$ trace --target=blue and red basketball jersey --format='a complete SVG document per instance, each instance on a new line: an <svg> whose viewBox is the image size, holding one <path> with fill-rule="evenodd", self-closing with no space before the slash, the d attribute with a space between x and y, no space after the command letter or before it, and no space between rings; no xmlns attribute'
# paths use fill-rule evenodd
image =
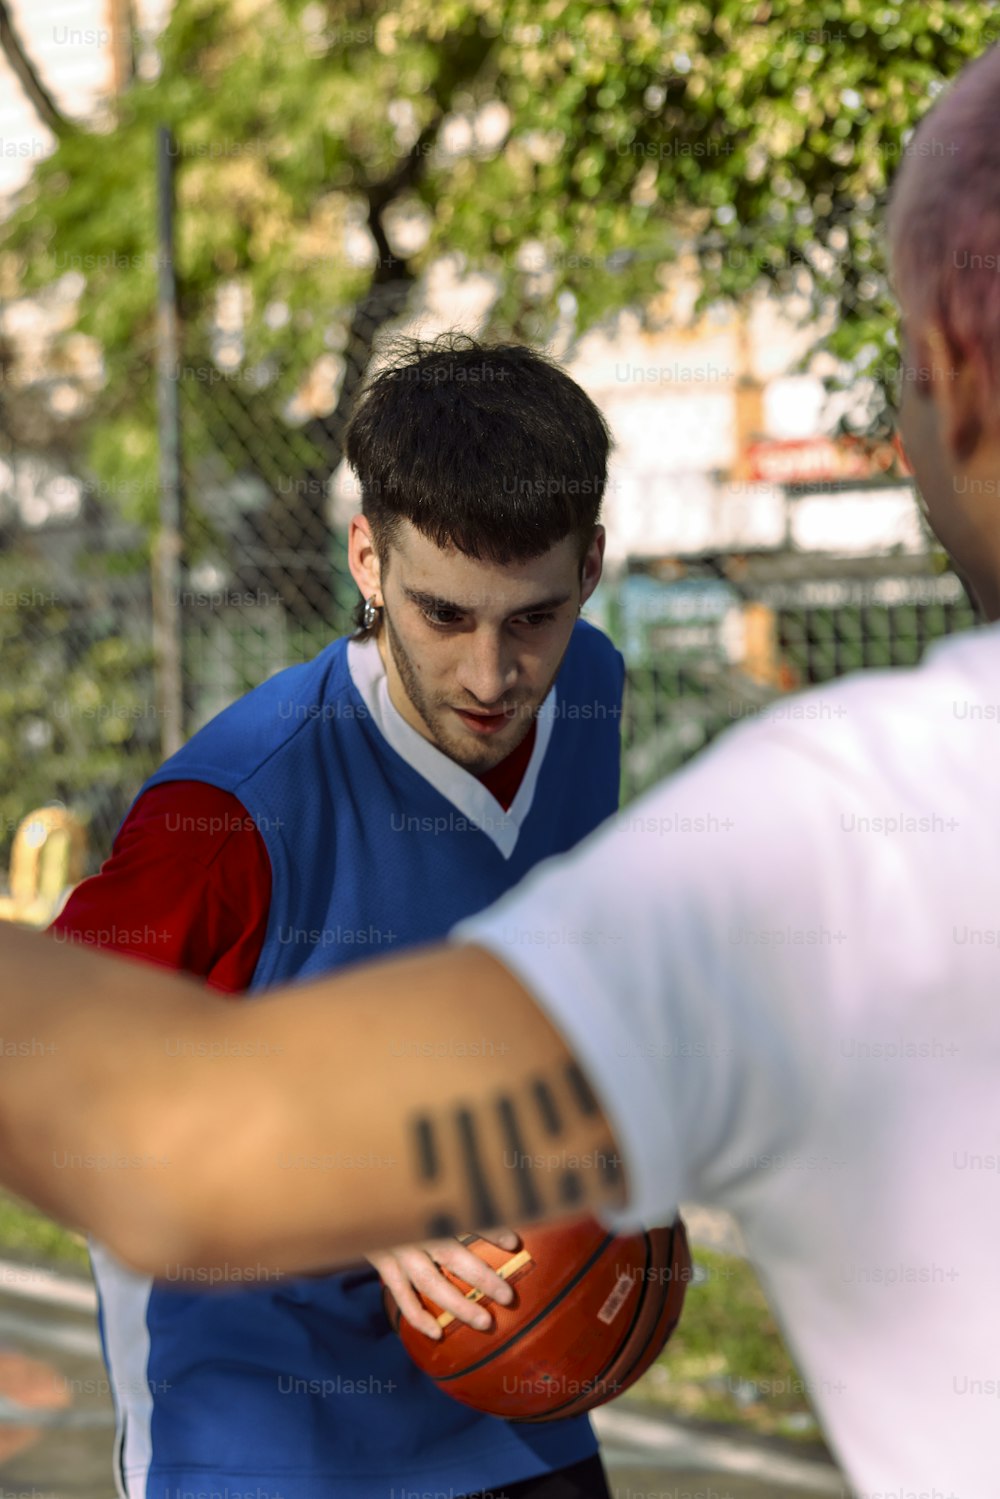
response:
<svg viewBox="0 0 1000 1499"><path fill-rule="evenodd" d="M542 860L570 849L617 808L624 661L604 635L580 620L552 689L538 713L534 748L515 798L506 812L484 786L420 735L394 710L375 641L336 640L311 662L281 672L216 717L146 783L200 780L236 796L266 842L272 870L272 895L266 936L251 986L254 992L446 936L456 923L493 903ZM379 1278L369 1266L322 1276L276 1278L213 1290L136 1275L94 1243L102 1338L118 1415L116 1482L127 1499L400 1499L414 1491L455 1496L509 1484L580 1461L597 1450L587 1417L535 1427L478 1415L445 1395L412 1364L384 1316ZM350 1163L319 1157L287 1166L310 1174L319 1193L327 1172L350 1170ZM398 1066L405 1067L408 1040L401 1036Z"/></svg>

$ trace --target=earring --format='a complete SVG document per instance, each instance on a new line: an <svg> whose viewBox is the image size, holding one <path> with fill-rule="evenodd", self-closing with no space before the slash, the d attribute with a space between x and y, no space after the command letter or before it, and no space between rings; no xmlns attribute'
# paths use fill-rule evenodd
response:
<svg viewBox="0 0 1000 1499"><path fill-rule="evenodd" d="M363 613L363 625L366 630L370 630L377 622L380 606L376 606L374 600L376 595L372 594L365 601Z"/></svg>

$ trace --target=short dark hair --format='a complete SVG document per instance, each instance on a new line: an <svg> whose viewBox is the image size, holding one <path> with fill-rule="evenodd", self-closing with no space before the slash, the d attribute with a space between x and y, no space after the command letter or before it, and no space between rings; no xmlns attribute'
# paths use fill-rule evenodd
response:
<svg viewBox="0 0 1000 1499"><path fill-rule="evenodd" d="M388 361L365 388L347 427L345 452L361 483L361 510L370 522L375 547L383 567L401 521L406 519L439 547L453 546L470 557L503 565L538 557L569 535L578 538L581 567L597 524L606 483L611 436L602 414L580 386L552 360L526 345L481 343L467 335L449 333L429 343L397 339ZM360 635L368 634L361 624L361 603L356 618Z"/></svg>

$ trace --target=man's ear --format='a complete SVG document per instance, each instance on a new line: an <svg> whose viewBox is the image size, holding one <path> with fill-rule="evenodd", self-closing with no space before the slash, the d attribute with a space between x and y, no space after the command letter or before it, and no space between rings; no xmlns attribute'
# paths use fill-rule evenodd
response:
<svg viewBox="0 0 1000 1499"><path fill-rule="evenodd" d="M370 523L364 515L358 514L351 518L348 540L348 562L351 574L363 597L367 599L376 594L376 604L381 606L380 589L380 565L372 537Z"/></svg>
<svg viewBox="0 0 1000 1499"><path fill-rule="evenodd" d="M601 578L606 540L606 531L604 525L597 525L583 565L581 581L581 608L594 592Z"/></svg>
<svg viewBox="0 0 1000 1499"><path fill-rule="evenodd" d="M915 352L918 360L918 388L933 400L937 408L942 439L951 458L958 464L965 464L977 448L987 427L991 389L985 357L980 348L959 350L940 324L935 322L926 327Z"/></svg>

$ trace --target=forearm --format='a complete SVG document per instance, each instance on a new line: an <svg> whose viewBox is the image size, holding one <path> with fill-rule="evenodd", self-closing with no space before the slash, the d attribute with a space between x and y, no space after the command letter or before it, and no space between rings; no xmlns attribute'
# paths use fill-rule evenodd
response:
<svg viewBox="0 0 1000 1499"><path fill-rule="evenodd" d="M486 952L472 947L437 947L384 962L365 963L347 973L242 1006L230 1038L262 1052L245 1063L255 1096L250 1128L234 1131L220 1164L224 1179L207 1183L213 1203L225 1202L225 1212L196 1214L210 1229L225 1223L229 1236L254 1248L262 1263L288 1255L317 1266L373 1249L477 1226L519 1222L624 1199L624 1174L609 1127L561 1039L510 973ZM201 1258L222 1259L222 1246L209 1237L200 1250Z"/></svg>
<svg viewBox="0 0 1000 1499"><path fill-rule="evenodd" d="M125 1258L156 1232L166 1255L186 1251L185 1231L175 1212L163 1212L174 1192L164 1144L183 1102L167 1088L168 1039L174 1032L211 1025L213 1010L227 1008L196 984L133 959L99 953L81 944L0 924L0 1032L4 1051L0 1081L0 1181L73 1227L95 1233Z"/></svg>
<svg viewBox="0 0 1000 1499"><path fill-rule="evenodd" d="M621 1199L623 1188L611 1133L556 1032L502 965L476 948L433 949L237 1005L224 1005L190 980L135 962L70 948L10 928L0 933L4 976L0 1020L4 1042L40 1040L46 1050L6 1067L0 1098L0 1174L9 1186L102 1240L133 1266L161 1275L180 1263L303 1271L357 1258L365 1249L432 1236L447 1224L488 1226Z"/></svg>

